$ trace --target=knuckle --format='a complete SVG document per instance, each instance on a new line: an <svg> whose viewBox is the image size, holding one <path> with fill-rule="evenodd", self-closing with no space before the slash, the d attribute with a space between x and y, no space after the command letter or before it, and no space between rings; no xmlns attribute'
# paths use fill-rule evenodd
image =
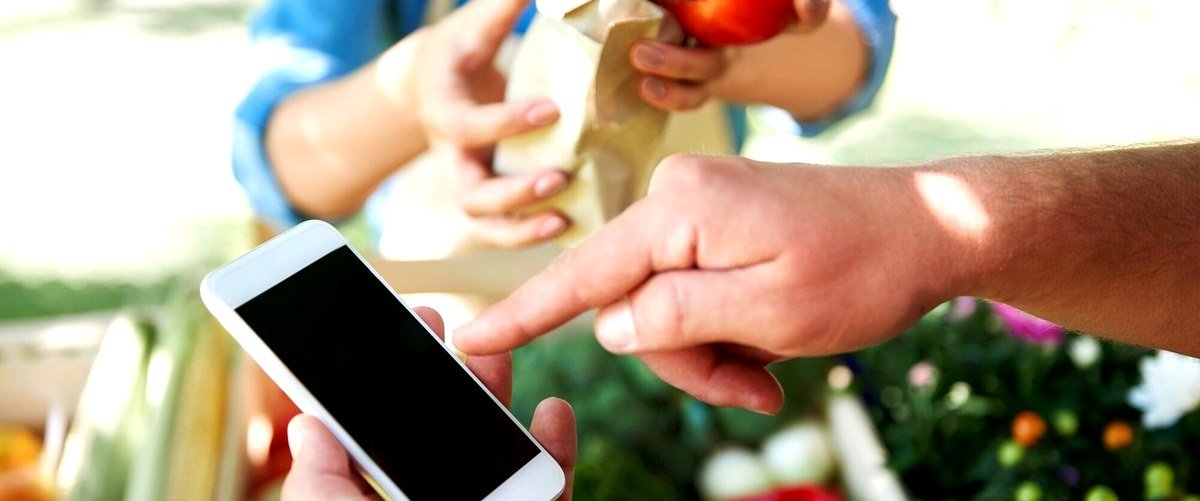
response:
<svg viewBox="0 0 1200 501"><path fill-rule="evenodd" d="M683 329L684 314L680 296L681 292L677 285L676 281L667 276L663 276L653 282L651 286L639 293L632 301L635 321L639 335L648 335L662 339L678 339L687 334Z"/></svg>
<svg viewBox="0 0 1200 501"><path fill-rule="evenodd" d="M668 157L659 164L652 176L651 185L652 189L677 191L703 188L711 184L717 173L711 157L691 154L676 154Z"/></svg>

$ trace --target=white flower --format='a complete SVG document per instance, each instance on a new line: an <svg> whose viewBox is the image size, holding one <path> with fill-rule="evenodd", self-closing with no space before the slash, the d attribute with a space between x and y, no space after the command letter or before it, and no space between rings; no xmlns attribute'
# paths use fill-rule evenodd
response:
<svg viewBox="0 0 1200 501"><path fill-rule="evenodd" d="M1095 364L1101 356L1101 345L1099 341L1092 337L1088 336L1078 336L1071 340L1067 348L1067 352L1069 357L1076 366L1081 369L1087 368Z"/></svg>
<svg viewBox="0 0 1200 501"><path fill-rule="evenodd" d="M762 446L761 459L767 470L780 485L816 484L826 484L834 468L834 458L832 449L823 427L813 422L805 422L790 426L768 438Z"/></svg>
<svg viewBox="0 0 1200 501"><path fill-rule="evenodd" d="M711 455L701 469L698 480L698 487L703 499L715 500L742 497L767 491L774 485L767 469L757 454L745 448L736 446L722 449Z"/></svg>
<svg viewBox="0 0 1200 501"><path fill-rule="evenodd" d="M1200 360L1160 350L1156 355L1144 357L1139 365L1143 383L1129 391L1128 400L1131 405L1143 411L1143 424L1148 429L1161 429L1174 425L1181 416L1200 406Z"/></svg>

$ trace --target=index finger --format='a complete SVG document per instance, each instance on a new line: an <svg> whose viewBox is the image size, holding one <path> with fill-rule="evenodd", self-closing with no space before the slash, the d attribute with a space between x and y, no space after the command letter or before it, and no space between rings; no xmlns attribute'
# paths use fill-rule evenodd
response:
<svg viewBox="0 0 1200 501"><path fill-rule="evenodd" d="M559 256L548 268L531 279L511 295L456 331L453 337L455 347L465 353L482 355L504 352L525 344L591 309L614 302L634 290L656 271L689 268L694 264L695 234L690 225L675 222L667 227L661 224L665 219L649 198L637 203L580 245ZM664 233L663 228L673 228L677 233Z"/></svg>
<svg viewBox="0 0 1200 501"><path fill-rule="evenodd" d="M471 357L465 361L467 366L487 388L503 405L508 406L511 400L512 388L512 361L509 352L487 356ZM444 321L439 313L429 307L417 307L413 309L421 319L431 328L438 337L444 339Z"/></svg>

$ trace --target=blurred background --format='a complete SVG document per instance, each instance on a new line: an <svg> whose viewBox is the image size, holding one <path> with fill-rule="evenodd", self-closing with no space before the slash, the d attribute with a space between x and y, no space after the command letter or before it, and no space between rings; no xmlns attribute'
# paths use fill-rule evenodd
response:
<svg viewBox="0 0 1200 501"><path fill-rule="evenodd" d="M245 23L255 1L125 0L6 0L0 4L0 376L0 499L41 499L66 481L78 499L162 499L268 497L286 463L280 423L253 413L256 404L241 401L251 371L190 296L201 275L255 242L254 218L229 166L232 110L251 83ZM587 335L567 336L517 353L516 412L526 423L535 402L552 393L573 400L581 417L580 499L681 499L787 491L788 486L816 484L853 494L854 471L877 471L916 498L1080 498L1103 486L1126 498L1175 496L1200 491L1200 476L1186 450L1200 444L1200 424L1189 413L1171 427L1147 427L1126 395L1146 382L1146 364L1160 355L1101 344L1090 364L1074 358L1078 335L1031 343L1010 335L1019 328L969 301L942 307L891 346L845 357L788 363L777 369L791 391L787 411L775 419L707 407L661 385L634 363L604 355ZM1129 144L1200 137L1199 2L1173 0L892 0L900 21L891 73L875 106L814 140L780 136L757 123L745 153L756 158L847 165L905 164L951 155ZM109 408L152 386L160 379L171 383L139 411ZM1030 440L1016 431L1021 410L1031 410L1051 438ZM842 450L856 436L883 449L856 459ZM867 427L834 429L829 416L860 412ZM158 350L177 364L152 364ZM847 397L859 407L838 410L839 397ZM125 353L101 367L96 356Z"/></svg>

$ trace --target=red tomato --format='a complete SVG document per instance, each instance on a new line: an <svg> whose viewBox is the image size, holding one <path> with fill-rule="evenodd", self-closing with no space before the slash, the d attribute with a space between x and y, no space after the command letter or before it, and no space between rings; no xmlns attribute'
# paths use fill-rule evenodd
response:
<svg viewBox="0 0 1200 501"><path fill-rule="evenodd" d="M676 17L686 33L707 45L717 46L753 44L767 40L778 34L795 19L793 0L654 0Z"/></svg>
<svg viewBox="0 0 1200 501"><path fill-rule="evenodd" d="M748 496L739 499L736 501L842 501L841 496L837 493L821 486L811 485L801 485L803 486L781 487L765 493Z"/></svg>

